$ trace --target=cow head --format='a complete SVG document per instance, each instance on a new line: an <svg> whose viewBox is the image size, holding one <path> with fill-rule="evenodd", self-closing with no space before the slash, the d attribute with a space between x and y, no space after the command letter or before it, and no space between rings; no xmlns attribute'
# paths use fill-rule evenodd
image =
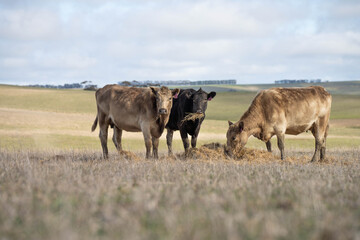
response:
<svg viewBox="0 0 360 240"><path fill-rule="evenodd" d="M173 98L177 98L178 95L180 90L179 89L175 89L171 90L166 87L162 86L164 87L158 88L150 87L151 90L154 95L155 95L156 103L157 114L161 115L165 115L170 114L171 109L173 101L172 100Z"/></svg>
<svg viewBox="0 0 360 240"><path fill-rule="evenodd" d="M205 113L207 106L208 101L210 101L216 96L216 92L212 92L208 93L204 91L200 88L199 90L187 97L191 100L192 100L192 112L195 113Z"/></svg>
<svg viewBox="0 0 360 240"><path fill-rule="evenodd" d="M231 155L234 153L239 151L244 147L247 142L248 138L248 134L244 129L244 122L240 121L236 123L235 124L228 120L229 126L226 136L227 138L227 145L225 149L225 153L229 154L227 155Z"/></svg>

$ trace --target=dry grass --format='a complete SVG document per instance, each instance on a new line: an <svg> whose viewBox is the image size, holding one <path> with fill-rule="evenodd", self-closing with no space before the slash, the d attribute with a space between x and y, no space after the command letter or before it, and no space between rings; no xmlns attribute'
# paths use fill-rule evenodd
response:
<svg viewBox="0 0 360 240"><path fill-rule="evenodd" d="M289 157L285 162L274 158L256 161L224 159L212 154L222 147L214 145L212 150L210 146L200 148L204 155L208 149L209 156L203 159L174 160L163 156L159 161L145 160L141 154L124 153L120 156L112 154L109 160L103 161L98 151L49 152L0 150L0 239L200 239L358 239L360 235L360 163L359 159L360 149L348 151L334 150L327 152L330 160L326 163L307 164L312 152L288 152Z"/></svg>
<svg viewBox="0 0 360 240"><path fill-rule="evenodd" d="M181 120L181 125L188 121L194 121L198 119L200 119L204 117L204 113L187 113L187 115L183 118L185 119Z"/></svg>
<svg viewBox="0 0 360 240"><path fill-rule="evenodd" d="M273 161L276 159L278 160L275 155L266 151L257 149L249 148L244 148L236 152L232 158L226 155L224 150L225 148L224 144L216 142L211 143L205 144L199 148L191 148L186 157L184 153L182 154L178 154L178 158L182 159L203 160L222 159L236 161L247 161L252 162L256 161L257 162L264 161L268 162Z"/></svg>

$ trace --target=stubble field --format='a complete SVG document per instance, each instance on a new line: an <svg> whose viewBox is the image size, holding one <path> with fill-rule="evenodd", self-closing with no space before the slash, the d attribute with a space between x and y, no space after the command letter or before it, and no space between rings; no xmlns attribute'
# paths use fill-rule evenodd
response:
<svg viewBox="0 0 360 240"><path fill-rule="evenodd" d="M310 134L285 138L285 148L288 158L284 161L279 160L275 140L273 144L274 154L255 157L250 160L237 160L215 157L185 160L181 157L182 145L179 136L175 140L176 158L166 158L166 145L163 136L160 145L160 160L144 160L144 144L140 133L124 134L124 149L136 153L132 159L121 156L111 147L110 160L101 160L101 147L96 133L91 133L90 128L96 113L94 93L76 90L54 90L34 89L0 86L0 239L193 239L360 239L360 98L356 95L334 95L330 135L328 141L327 160L323 163L309 164L313 151L314 141ZM236 121L246 109L256 92L224 92L219 94L209 105L206 117L199 140L199 145L212 142L224 143L228 119ZM247 147L265 149L264 144L253 138Z"/></svg>

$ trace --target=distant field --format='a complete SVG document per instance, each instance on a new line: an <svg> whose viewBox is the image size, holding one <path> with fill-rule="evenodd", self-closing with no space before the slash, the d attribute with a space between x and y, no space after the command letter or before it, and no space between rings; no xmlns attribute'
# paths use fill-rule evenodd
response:
<svg viewBox="0 0 360 240"><path fill-rule="evenodd" d="M226 92L239 91L256 92L265 89L276 87L297 87L318 86L322 86L326 88L330 93L334 94L338 94L343 95L341 94L352 95L360 95L360 80L355 81L351 81L333 82L309 83L284 84L257 84L251 85L253 84L239 85L219 85L201 86L204 89L207 91L215 91ZM195 89L200 87L200 86L188 86Z"/></svg>
<svg viewBox="0 0 360 240"><path fill-rule="evenodd" d="M73 113L96 113L96 105L95 96L93 91L73 90L46 89L36 88L17 87L13 86L0 85L0 108L12 108L30 110L37 110L54 112Z"/></svg>
<svg viewBox="0 0 360 240"><path fill-rule="evenodd" d="M96 115L96 103L93 91L43 89L29 88L0 85L0 146L4 148L55 149L100 149L100 144L98 138L98 128L94 133L90 132L91 125ZM199 138L199 145L215 141L224 143L228 125L226 120L237 121L246 110L257 92L218 92L217 96L209 103L206 117ZM330 134L328 142L328 147L352 147L360 145L360 95L333 95L333 105L332 109ZM141 151L145 150L141 133L124 133L124 146L126 150ZM288 136L285 145L292 148L300 147L313 148L314 143L311 134L302 134L296 137ZM177 152L182 150L182 144L178 131L175 135L174 148ZM264 144L256 139L250 139L248 147L264 148ZM165 134L163 134L160 144L160 151L166 152ZM110 150L114 150L113 143L109 142ZM276 145L275 137L273 145ZM109 131L111 138L112 130Z"/></svg>

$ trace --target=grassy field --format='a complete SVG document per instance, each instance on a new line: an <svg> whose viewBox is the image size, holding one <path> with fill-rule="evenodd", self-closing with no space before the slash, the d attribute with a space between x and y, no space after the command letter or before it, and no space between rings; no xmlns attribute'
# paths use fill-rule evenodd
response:
<svg viewBox="0 0 360 240"><path fill-rule="evenodd" d="M98 138L98 128L94 133L90 132L91 125L96 115L96 105L94 92L74 90L37 89L9 86L0 86L0 147L16 149L55 149L59 150L66 149L96 149L101 150ZM207 116L202 128L199 138L199 145L215 141L224 143L228 125L226 120L237 121L249 105L257 92L218 92L216 98L208 104ZM333 105L332 109L330 134L328 142L328 147L354 147L360 145L360 95L333 95ZM126 150L137 151L144 151L144 146L141 133L124 133L124 146ZM286 147L294 148L298 147L313 148L314 143L311 134L304 133L296 137L289 136L286 142ZM182 143L178 132L175 132L174 149L179 152L182 148ZM250 139L248 146L253 147L264 148L264 144L256 139ZM165 134L163 134L160 144L160 151L166 152ZM115 151L111 142L110 150ZM109 139L112 133L111 129Z"/></svg>
<svg viewBox="0 0 360 240"><path fill-rule="evenodd" d="M310 152L298 151L290 152L293 161L282 161L274 159L260 159L255 163L244 161L230 161L215 159L181 161L169 159L154 160L126 160L114 156L106 161L101 160L99 151L65 151L61 152L41 151L0 151L0 239L7 239L359 239L360 235L360 178L359 149L350 150L333 149L329 151L330 161L324 164L306 164L310 159Z"/></svg>
<svg viewBox="0 0 360 240"><path fill-rule="evenodd" d="M250 85L252 84L244 85L210 85L202 86L201 87L207 91L230 92L236 91L255 92L265 89L276 87L299 87L316 86L316 85L325 87L330 93L336 95L340 94L353 95L360 95L360 81L358 80L356 81L352 81L332 82L310 83L306 83L284 84L258 84ZM200 86L190 86L195 89L200 88Z"/></svg>
<svg viewBox="0 0 360 240"><path fill-rule="evenodd" d="M253 161L211 157L183 160L180 155L183 150L179 133L174 134L174 148L178 157L166 158L167 150L164 133L160 142L160 161L143 159L145 148L141 133L123 133L123 149L136 153L136 158L130 160L118 155L110 140L110 160L102 161L98 130L90 131L96 112L94 91L38 89L0 85L0 239L314 239L360 239L360 96L355 94L360 83L352 82L343 86L332 84L333 103L328 141L327 161L323 163L309 164L314 148L314 139L309 132L296 136L286 136L285 148L288 158L280 162L275 138L272 139L274 154L269 157L258 157ZM208 105L207 116L199 136L198 146L213 142L226 143L227 120L237 121L249 105L259 89L265 86L230 86L230 93L227 86L221 86L222 91ZM252 137L246 147L265 150L265 144ZM344 90L351 88L350 94Z"/></svg>

